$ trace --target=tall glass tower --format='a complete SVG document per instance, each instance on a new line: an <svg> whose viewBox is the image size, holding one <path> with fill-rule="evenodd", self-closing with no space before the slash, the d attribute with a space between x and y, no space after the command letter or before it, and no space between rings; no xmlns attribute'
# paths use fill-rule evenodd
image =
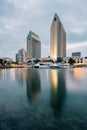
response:
<svg viewBox="0 0 87 130"><path fill-rule="evenodd" d="M60 20L57 14L55 13L51 26L51 32L50 30L51 34L51 44L50 55L52 59L57 59L57 57L62 57L62 58L66 57L66 33Z"/></svg>
<svg viewBox="0 0 87 130"><path fill-rule="evenodd" d="M27 54L28 58L41 58L41 42L39 36L34 33L35 32L30 31L27 37Z"/></svg>

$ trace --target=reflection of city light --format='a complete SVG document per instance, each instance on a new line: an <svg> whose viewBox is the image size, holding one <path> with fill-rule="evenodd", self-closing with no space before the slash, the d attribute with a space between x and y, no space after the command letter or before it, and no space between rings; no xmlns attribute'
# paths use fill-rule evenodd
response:
<svg viewBox="0 0 87 130"><path fill-rule="evenodd" d="M81 79L83 77L84 71L83 69L79 68L75 68L73 71L74 74L74 78L77 79Z"/></svg>
<svg viewBox="0 0 87 130"><path fill-rule="evenodd" d="M17 75L18 78L22 78L27 79L27 68L21 68L23 69L19 68L17 71L16 77Z"/></svg>
<svg viewBox="0 0 87 130"><path fill-rule="evenodd" d="M4 79L6 76L6 69L3 69L2 74Z"/></svg>
<svg viewBox="0 0 87 130"><path fill-rule="evenodd" d="M53 88L56 90L58 86L58 74L56 70L53 70L51 73L51 77Z"/></svg>
<svg viewBox="0 0 87 130"><path fill-rule="evenodd" d="M15 70L14 69L10 69L10 78L11 80L15 80Z"/></svg>
<svg viewBox="0 0 87 130"><path fill-rule="evenodd" d="M49 76L49 71L47 69L46 71L46 76L47 80Z"/></svg>

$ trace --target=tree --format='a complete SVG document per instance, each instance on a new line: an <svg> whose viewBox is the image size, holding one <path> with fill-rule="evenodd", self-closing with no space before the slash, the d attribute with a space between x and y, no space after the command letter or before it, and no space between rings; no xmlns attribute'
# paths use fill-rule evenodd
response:
<svg viewBox="0 0 87 130"><path fill-rule="evenodd" d="M63 60L63 58L61 57L57 57L57 62L62 62Z"/></svg>
<svg viewBox="0 0 87 130"><path fill-rule="evenodd" d="M69 59L69 64L72 65L75 63L76 63L74 59L72 58Z"/></svg>
<svg viewBox="0 0 87 130"><path fill-rule="evenodd" d="M2 64L3 63L3 59L0 59L0 63Z"/></svg>

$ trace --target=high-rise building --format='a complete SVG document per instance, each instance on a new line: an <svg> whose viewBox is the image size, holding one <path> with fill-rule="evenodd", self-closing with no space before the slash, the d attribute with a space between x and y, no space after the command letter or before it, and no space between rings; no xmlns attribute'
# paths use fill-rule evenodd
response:
<svg viewBox="0 0 87 130"><path fill-rule="evenodd" d="M18 53L16 53L16 57L14 58L16 58L16 62L18 62Z"/></svg>
<svg viewBox="0 0 87 130"><path fill-rule="evenodd" d="M25 50L23 49L21 49L21 62L24 63L25 61L26 55L25 57L26 53L25 55Z"/></svg>
<svg viewBox="0 0 87 130"><path fill-rule="evenodd" d="M62 58L66 57L66 33L62 24L57 14L55 13L52 23L51 28L51 46L50 55L52 59L57 59L57 57L62 57Z"/></svg>
<svg viewBox="0 0 87 130"><path fill-rule="evenodd" d="M19 62L24 63L26 58L26 53L24 49L21 49L21 51L20 49L16 55L16 62Z"/></svg>
<svg viewBox="0 0 87 130"><path fill-rule="evenodd" d="M27 37L27 54L28 58L40 58L41 56L41 42L39 36L34 33L35 32L30 31Z"/></svg>

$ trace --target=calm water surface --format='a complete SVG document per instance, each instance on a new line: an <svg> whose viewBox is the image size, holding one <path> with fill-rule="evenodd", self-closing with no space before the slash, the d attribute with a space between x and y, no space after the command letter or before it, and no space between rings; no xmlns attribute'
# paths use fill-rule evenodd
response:
<svg viewBox="0 0 87 130"><path fill-rule="evenodd" d="M39 69L17 68L15 69L1 69L0 72L0 130L52 130L87 130L87 68L62 69Z"/></svg>

